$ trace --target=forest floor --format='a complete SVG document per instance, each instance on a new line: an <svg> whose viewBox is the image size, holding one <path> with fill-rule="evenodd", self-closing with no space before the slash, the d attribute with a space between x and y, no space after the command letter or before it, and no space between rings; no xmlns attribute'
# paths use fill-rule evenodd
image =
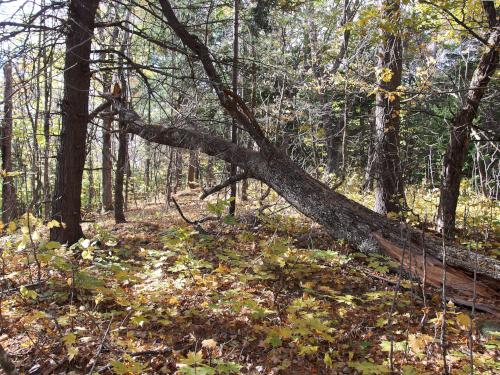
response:
<svg viewBox="0 0 500 375"><path fill-rule="evenodd" d="M1 328L0 343L26 374L175 374L389 374L392 360L394 372L406 374L438 374L443 368L441 333L443 319L440 290L430 290L424 306L420 285L410 279L397 280L398 265L377 254L369 255L357 253L344 243L333 241L317 226L299 215L275 215L257 219L250 209L242 209L237 223L227 220L210 221L203 224L206 234L187 224L172 207L168 212L161 204L144 204L137 208L132 204L125 224L114 225L111 214L98 216L96 223L86 225L87 239L70 249L43 240L48 226L32 223L9 228L11 235L2 238L3 285L8 285L1 294ZM473 335L469 336L470 312L448 303L445 324L446 361L454 374L470 374L469 342L472 336L474 367L477 374L498 374L500 339L497 333L484 329L493 317L475 312ZM193 193L183 193L176 197L187 217L193 219L220 213L226 206L214 201L208 206Z"/></svg>

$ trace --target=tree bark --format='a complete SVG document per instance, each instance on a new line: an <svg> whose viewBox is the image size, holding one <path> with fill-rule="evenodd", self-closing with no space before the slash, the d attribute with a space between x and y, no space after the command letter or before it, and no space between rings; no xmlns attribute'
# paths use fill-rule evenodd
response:
<svg viewBox="0 0 500 375"><path fill-rule="evenodd" d="M491 16L490 13L495 14L495 9L493 5L487 5L492 1L484 1L483 5L490 19L491 32L488 39L488 45L485 52L481 56L480 60L475 70L463 105L455 115L451 124L449 143L443 160L442 179L440 189L440 197L438 209L437 226L438 231L445 234L446 238L453 238L455 229L455 219L464 162L467 152L469 141L471 125L477 116L479 105L487 86L497 67L499 58L500 32L496 19L496 15Z"/></svg>
<svg viewBox="0 0 500 375"><path fill-rule="evenodd" d="M49 68L48 67L52 65L53 57L53 53L47 58L45 48L44 50L44 74L45 78L44 89L44 124L43 126L45 146L44 144L43 181L44 218L49 219L51 206L50 201L50 190L49 167L50 167L49 160L51 142L50 141L50 119L52 99L52 81L50 78Z"/></svg>
<svg viewBox="0 0 500 375"><path fill-rule="evenodd" d="M232 89L234 95L238 95L238 69L239 47L239 22L240 4L240 0L234 0L234 13L233 36L233 44ZM237 183L235 182L230 185L230 193L229 214L234 216L236 211ZM233 117L233 121L231 129L231 141L236 144L238 143L238 130L236 121ZM230 177L236 176L237 172L237 165L231 163L230 172Z"/></svg>
<svg viewBox="0 0 500 375"><path fill-rule="evenodd" d="M383 23L382 28L382 35L383 41L378 52L378 88L376 96L375 151L374 177L375 185L375 211L381 214L386 214L390 212L400 212L404 201L404 190L399 152L400 102L398 88L401 84L402 66L402 42L398 30L400 22L400 0L382 0ZM391 31L387 29L395 27L397 31Z"/></svg>
<svg viewBox="0 0 500 375"><path fill-rule="evenodd" d="M4 67L4 78L5 82L4 95L4 119L1 134L2 168L3 174L4 172L2 183L2 219L3 223L8 223L16 218L17 214L16 205L16 194L14 184L14 177L8 174L12 171L12 138L13 116L13 87L12 64L8 61Z"/></svg>
<svg viewBox="0 0 500 375"><path fill-rule="evenodd" d="M116 223L122 223L126 222L124 211L124 196L123 192L125 175L127 166L128 137L126 130L126 124L121 115L120 114L119 123L119 141L118 156L115 175L114 204L114 217ZM124 98L120 99L125 102Z"/></svg>
<svg viewBox="0 0 500 375"><path fill-rule="evenodd" d="M80 226L81 216L81 196L83 172L85 161L85 148L88 117L89 91L91 74L89 65L96 12L99 4L99 0L72 0L69 4L64 77L64 94L62 104L62 124L57 162L56 179L52 203L52 219L64 224L58 227L53 227L50 232L51 240L72 244L84 235Z"/></svg>
<svg viewBox="0 0 500 375"><path fill-rule="evenodd" d="M103 139L102 155L102 162L101 181L102 185L101 200L101 210L104 212L113 210L113 196L112 189L113 191L112 178L112 139L111 134L114 117L110 112L103 118L102 141ZM112 89L112 77L111 72L105 72L103 79L103 91L106 93L111 93ZM118 28L114 29L113 36L114 41L118 36ZM103 54L102 59L106 60L106 54ZM110 58L112 59L112 54L110 54Z"/></svg>

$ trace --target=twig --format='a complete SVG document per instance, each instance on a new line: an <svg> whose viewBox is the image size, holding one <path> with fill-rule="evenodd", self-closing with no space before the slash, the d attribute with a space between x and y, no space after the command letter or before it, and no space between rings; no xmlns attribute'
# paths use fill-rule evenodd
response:
<svg viewBox="0 0 500 375"><path fill-rule="evenodd" d="M237 182L251 177L251 174L247 172L243 172L234 176L232 176L223 182L207 190L204 190L203 194L200 197L202 200L211 195Z"/></svg>
<svg viewBox="0 0 500 375"><path fill-rule="evenodd" d="M87 373L90 375L92 374L97 363L99 357L102 351L104 344L105 341L108 334L113 320L113 315L110 320L106 330L101 340L101 342L97 352L95 356L94 357L94 361L92 366L89 372Z"/></svg>
<svg viewBox="0 0 500 375"><path fill-rule="evenodd" d="M206 235L209 234L200 224L206 222L206 221L219 220L219 218L217 217L206 217L202 219L193 221L188 219L184 214L182 210L177 202L174 197L172 197L172 201L174 204L182 219L187 223L194 226L199 232Z"/></svg>

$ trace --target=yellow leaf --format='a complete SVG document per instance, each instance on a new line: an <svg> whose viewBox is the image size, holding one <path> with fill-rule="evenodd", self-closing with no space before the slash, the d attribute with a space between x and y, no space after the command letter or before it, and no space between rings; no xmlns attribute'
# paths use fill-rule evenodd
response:
<svg viewBox="0 0 500 375"><path fill-rule="evenodd" d="M456 317L456 321L459 327L464 330L468 330L471 327L472 321L469 315L465 313L459 313Z"/></svg>
<svg viewBox="0 0 500 375"><path fill-rule="evenodd" d="M69 361L72 361L74 357L78 354L78 348L73 346L71 346L67 348L68 356Z"/></svg>
<svg viewBox="0 0 500 375"><path fill-rule="evenodd" d="M8 230L7 228L8 233L13 233L17 228L17 227L15 223L16 222L10 222L8 226Z"/></svg>
<svg viewBox="0 0 500 375"><path fill-rule="evenodd" d="M168 304L171 305L178 305L179 303L179 299L175 296L168 299Z"/></svg>
<svg viewBox="0 0 500 375"><path fill-rule="evenodd" d="M48 222L47 227L50 229L56 227L60 227L60 223L56 220L51 220L53 221Z"/></svg>
<svg viewBox="0 0 500 375"><path fill-rule="evenodd" d="M409 346L415 354L417 354L422 353L425 349L427 345L433 341L433 337L429 335L424 334L420 335L415 335L413 334L409 336L408 341Z"/></svg>
<svg viewBox="0 0 500 375"><path fill-rule="evenodd" d="M326 367L331 368L333 367L333 362L330 355L328 354L330 353L325 353L324 358L324 362L326 366Z"/></svg>
<svg viewBox="0 0 500 375"><path fill-rule="evenodd" d="M76 336L74 333L70 332L62 338L66 346L69 346L75 343L76 341Z"/></svg>
<svg viewBox="0 0 500 375"><path fill-rule="evenodd" d="M22 296L26 298L35 299L37 298L37 294L34 290L30 290L25 287L26 286L21 286L20 288L20 292Z"/></svg>

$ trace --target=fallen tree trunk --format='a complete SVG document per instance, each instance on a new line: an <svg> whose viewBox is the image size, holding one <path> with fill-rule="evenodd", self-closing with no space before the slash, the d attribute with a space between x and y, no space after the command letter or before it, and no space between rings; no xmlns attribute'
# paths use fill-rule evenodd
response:
<svg viewBox="0 0 500 375"><path fill-rule="evenodd" d="M146 124L136 113L115 103L115 107L121 112L127 123L127 131L141 137L150 142L188 149L197 150L237 165L255 178L269 185L280 195L301 212L323 226L333 237L346 239L361 251L368 252L382 252L399 262L403 261L404 267L422 278L424 270L422 250L422 236L420 230L408 227L375 212L354 201L348 199L309 175L299 167L286 155L276 150L275 154L269 157L259 152L242 148L221 138L188 128ZM497 260L481 255L447 242L445 246L447 254L447 278L450 298L460 304L472 305L474 283L472 275L475 269L478 275L476 284L477 306L483 310L500 315L500 311L497 306L500 299L499 287L500 273L500 264ZM425 239L426 261L426 283L440 288L442 277L442 239L428 235Z"/></svg>
<svg viewBox="0 0 500 375"><path fill-rule="evenodd" d="M478 307L500 316L500 310L497 306L500 299L499 285L500 275L500 262L471 252L450 243L443 246L440 238L428 237L425 242L426 264L423 265L421 232L380 215L332 190L328 186L309 175L269 141L253 114L240 97L225 86L215 67L209 49L194 35L190 34L177 18L168 0L158 0L168 24L181 40L199 59L221 105L249 134L259 147L259 152L245 149L223 139L200 131L186 125L169 127L147 124L134 112L123 107L117 100L109 96L127 124L127 131L143 138L150 142L200 151L238 166L256 179L265 183L301 212L323 226L333 237L346 239L361 251L381 251L402 262L405 267L422 277L425 267L427 283L437 287L441 286L443 268L440 260L446 249L448 296L459 303L469 305L473 303L473 296L477 297ZM478 279L476 284L471 276L477 269Z"/></svg>

